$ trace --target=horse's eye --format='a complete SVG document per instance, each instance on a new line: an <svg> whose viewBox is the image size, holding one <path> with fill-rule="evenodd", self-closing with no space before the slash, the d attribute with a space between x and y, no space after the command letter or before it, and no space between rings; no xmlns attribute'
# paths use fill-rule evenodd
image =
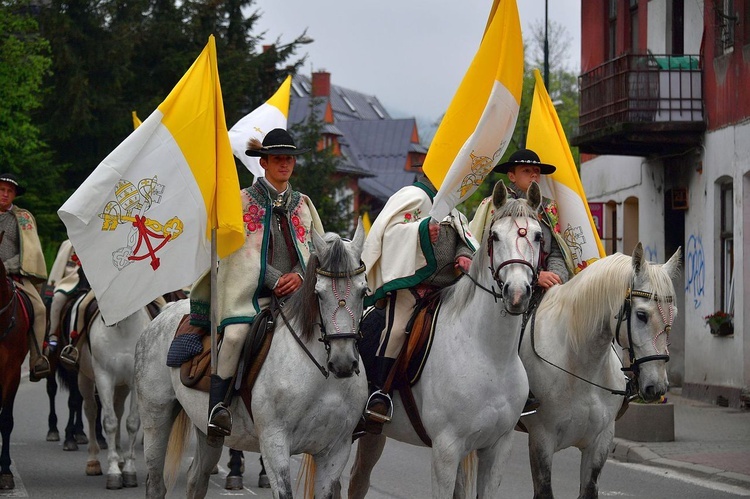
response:
<svg viewBox="0 0 750 499"><path fill-rule="evenodd" d="M641 311L637 311L636 314L637 319L644 323L647 323L648 321L648 316L645 312Z"/></svg>

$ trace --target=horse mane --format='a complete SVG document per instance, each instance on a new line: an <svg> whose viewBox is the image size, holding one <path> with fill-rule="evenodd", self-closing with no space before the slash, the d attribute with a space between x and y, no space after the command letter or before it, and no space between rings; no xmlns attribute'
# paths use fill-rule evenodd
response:
<svg viewBox="0 0 750 499"><path fill-rule="evenodd" d="M312 339L315 331L313 326L320 322L317 298L315 291L317 277L316 270L321 269L334 273L352 273L358 266L348 251L342 239L338 234L330 232L324 235L323 239L326 243L326 250L313 252L307 264L302 286L287 301L283 309L290 322L295 321L301 326L300 337L304 342Z"/></svg>
<svg viewBox="0 0 750 499"><path fill-rule="evenodd" d="M599 334L609 319L618 313L624 301L628 289L633 283L634 275L632 257L621 253L616 253L594 262L566 283L549 289L539 306L539 310L550 311L550 317L558 317L561 323L566 325L567 335L572 348L576 352L591 338ZM675 291L671 276L663 269L663 265L644 262L645 279L650 283L652 296L656 295L661 303L666 303L667 297L674 297Z"/></svg>
<svg viewBox="0 0 750 499"><path fill-rule="evenodd" d="M527 200L522 198L509 198L499 209L495 209L489 223L485 223L481 238L481 244L474 254L468 274L472 279L460 279L453 284L441 290L441 300L455 300L454 311L458 312L467 306L477 288L471 280L480 282L481 274L487 270L489 266L487 248L490 229L496 221L504 217L523 218L531 218L536 219L537 213L529 204Z"/></svg>

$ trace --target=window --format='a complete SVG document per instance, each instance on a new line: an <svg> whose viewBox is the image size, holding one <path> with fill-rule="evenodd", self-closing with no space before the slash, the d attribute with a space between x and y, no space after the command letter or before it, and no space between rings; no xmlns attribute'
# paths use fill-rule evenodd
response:
<svg viewBox="0 0 750 499"><path fill-rule="evenodd" d="M639 33L638 10L638 0L630 0L630 6L629 4L630 14L630 52L634 54L638 52L639 43L638 42Z"/></svg>
<svg viewBox="0 0 750 499"><path fill-rule="evenodd" d="M671 19L672 23L671 36L671 54L678 55L684 55L684 0L673 0L671 6L672 10Z"/></svg>
<svg viewBox="0 0 750 499"><path fill-rule="evenodd" d="M734 43L735 25L738 20L734 8L734 0L716 0L715 9L716 54L718 56L732 52L734 47Z"/></svg>
<svg viewBox="0 0 750 499"><path fill-rule="evenodd" d="M609 0L608 5L608 21L607 44L607 59L614 59L616 55L616 42L617 20L617 0Z"/></svg>
<svg viewBox="0 0 750 499"><path fill-rule="evenodd" d="M720 296L721 310L729 313L733 313L734 307L734 272L733 233L733 189L731 180L720 184L720 223L719 230L720 252L721 256L720 261L720 283L721 287L720 292Z"/></svg>

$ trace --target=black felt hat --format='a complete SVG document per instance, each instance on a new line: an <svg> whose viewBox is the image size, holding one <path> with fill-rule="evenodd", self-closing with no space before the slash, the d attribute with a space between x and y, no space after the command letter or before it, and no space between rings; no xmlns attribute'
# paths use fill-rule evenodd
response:
<svg viewBox="0 0 750 499"><path fill-rule="evenodd" d="M510 157L507 162L496 165L494 171L498 173L503 173L507 174L510 168L519 165L526 165L528 164L538 166L541 174L551 174L556 171L556 167L552 165L543 163L541 162L539 156L534 151L527 149L521 149L514 152Z"/></svg>
<svg viewBox="0 0 750 499"><path fill-rule="evenodd" d="M285 155L296 156L308 152L308 149L298 149L295 144L293 139L287 131L281 128L277 128L268 132L264 138L262 144L256 139L252 139L248 144L245 154L249 156L258 157L269 155Z"/></svg>
<svg viewBox="0 0 750 499"><path fill-rule="evenodd" d="M0 182L6 182L14 185L16 192L16 196L19 196L25 193L26 189L22 186L20 184L17 178L14 174L10 173L4 173L0 175Z"/></svg>

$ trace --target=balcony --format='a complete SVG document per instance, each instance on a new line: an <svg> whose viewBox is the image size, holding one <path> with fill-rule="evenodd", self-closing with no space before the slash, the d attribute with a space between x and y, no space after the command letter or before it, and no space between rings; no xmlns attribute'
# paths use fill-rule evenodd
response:
<svg viewBox="0 0 750 499"><path fill-rule="evenodd" d="M682 153L701 144L706 127L702 99L702 73L699 56L693 55L678 56L650 55L624 55L603 64L580 76L579 83L581 100L578 133L570 142L583 153L639 156L668 155Z"/></svg>

